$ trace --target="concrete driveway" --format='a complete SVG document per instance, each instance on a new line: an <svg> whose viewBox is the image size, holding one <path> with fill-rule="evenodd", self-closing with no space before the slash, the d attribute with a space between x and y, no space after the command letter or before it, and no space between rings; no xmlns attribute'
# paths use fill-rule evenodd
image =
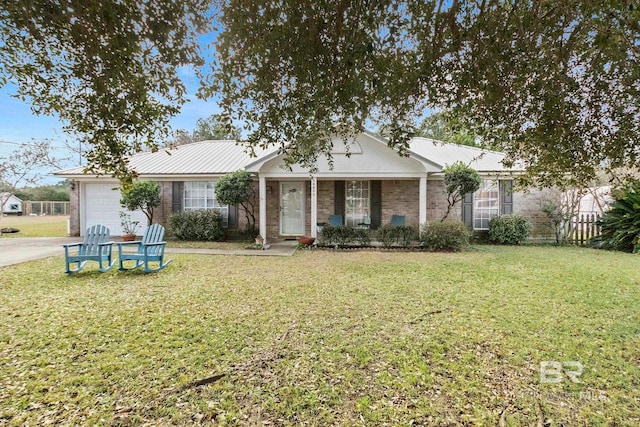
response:
<svg viewBox="0 0 640 427"><path fill-rule="evenodd" d="M55 237L49 238L45 237L37 238L12 238L0 237L0 267L11 265L33 260L59 255L63 255L64 251L61 245L67 243L71 243L81 241L81 238L75 237L69 237L61 238Z"/></svg>
<svg viewBox="0 0 640 427"><path fill-rule="evenodd" d="M82 237L67 237L63 238L55 237L49 238L45 237L37 238L4 238L0 237L0 268L11 265L33 260L64 254L64 250L61 245L68 243L73 243L82 241ZM292 256L296 249L296 241L280 241L272 243L270 249L262 251L256 250L225 250L182 248L167 248L167 253L178 253L224 255L259 256ZM118 254L114 245L114 257Z"/></svg>

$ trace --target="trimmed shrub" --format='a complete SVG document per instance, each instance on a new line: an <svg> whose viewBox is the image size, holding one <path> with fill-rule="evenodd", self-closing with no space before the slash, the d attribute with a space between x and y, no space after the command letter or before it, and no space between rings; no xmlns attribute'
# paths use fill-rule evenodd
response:
<svg viewBox="0 0 640 427"><path fill-rule="evenodd" d="M172 234L179 240L200 241L224 241L227 233L223 227L223 216L216 210L196 210L194 211L184 211L172 214L169 218L169 228Z"/></svg>
<svg viewBox="0 0 640 427"><path fill-rule="evenodd" d="M436 222L430 225L424 227L420 235L420 240L423 247L428 250L433 251L460 251L468 247L471 235L470 231L464 223L459 221L444 221L442 222Z"/></svg>
<svg viewBox="0 0 640 427"><path fill-rule="evenodd" d="M492 218L489 222L489 233L488 231L489 240L494 243L518 245L527 239L531 230L531 222L529 218L518 214L511 214L509 215L499 215Z"/></svg>
<svg viewBox="0 0 640 427"><path fill-rule="evenodd" d="M369 230L367 229L359 228L355 228L354 230L353 228L354 236L354 240L361 246L369 246L370 244L370 237Z"/></svg>
<svg viewBox="0 0 640 427"><path fill-rule="evenodd" d="M386 224L377 229L376 239L381 242L384 247L391 247L396 241L396 237L395 226L390 224Z"/></svg>
<svg viewBox="0 0 640 427"><path fill-rule="evenodd" d="M387 224L378 229L376 237L378 241L380 241L384 247L391 247L395 245L399 245L403 247L407 247L411 246L412 242L418 240L419 236L417 230L411 226L402 226Z"/></svg>
<svg viewBox="0 0 640 427"><path fill-rule="evenodd" d="M405 247L410 247L415 240L416 242L419 238L419 234L418 230L414 227L410 226L397 226L397 241L400 246Z"/></svg>
<svg viewBox="0 0 640 427"><path fill-rule="evenodd" d="M368 246L370 243L369 233L367 229L356 228L345 226L333 226L325 225L319 234L318 239L319 246L333 246L344 247L357 245L364 246Z"/></svg>

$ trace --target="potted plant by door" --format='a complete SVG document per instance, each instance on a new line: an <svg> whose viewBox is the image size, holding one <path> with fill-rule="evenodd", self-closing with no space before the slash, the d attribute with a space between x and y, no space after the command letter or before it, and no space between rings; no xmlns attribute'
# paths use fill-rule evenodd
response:
<svg viewBox="0 0 640 427"><path fill-rule="evenodd" d="M258 235L259 236L255 237L255 242L256 246L260 246L261 247L264 243L264 238L262 236Z"/></svg>
<svg viewBox="0 0 640 427"><path fill-rule="evenodd" d="M133 221L128 213L121 211L119 212L123 234L121 237L122 241L134 241L136 237L136 232L139 222L140 221Z"/></svg>

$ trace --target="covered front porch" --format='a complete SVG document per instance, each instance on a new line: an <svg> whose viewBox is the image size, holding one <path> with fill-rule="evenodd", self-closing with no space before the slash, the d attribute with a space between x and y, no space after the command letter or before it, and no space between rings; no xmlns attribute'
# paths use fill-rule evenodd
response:
<svg viewBox="0 0 640 427"><path fill-rule="evenodd" d="M343 225L356 227L366 225L375 230L382 225L390 223L394 215L403 215L405 224L417 227L427 221L427 174L421 177L390 179L370 179L370 177L322 177L312 176L305 179L281 178L260 176L259 180L260 234L269 239L285 239L304 235L317 237L318 225L329 224L331 215L338 215Z"/></svg>
<svg viewBox="0 0 640 427"><path fill-rule="evenodd" d="M427 221L427 181L429 174L439 172L441 167L416 155L404 157L388 147L387 143L374 134L365 132L360 134L353 140L345 144L341 137L333 140L332 164L325 158L318 159L317 170L312 174L307 170L296 165L289 169L284 166L283 155L276 152L261 158L247 166L246 170L257 174L259 183L259 220L260 234L266 238L291 238L304 235L316 237L318 223L328 223L331 215L340 215L344 226L358 226L369 221L372 230L390 222L393 215L404 215L406 225L419 226Z"/></svg>

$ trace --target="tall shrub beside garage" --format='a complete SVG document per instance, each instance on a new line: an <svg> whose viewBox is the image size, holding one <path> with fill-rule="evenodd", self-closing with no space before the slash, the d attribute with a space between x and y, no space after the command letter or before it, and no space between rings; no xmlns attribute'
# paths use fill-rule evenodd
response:
<svg viewBox="0 0 640 427"><path fill-rule="evenodd" d="M153 181L137 181L133 183L122 187L120 205L130 211L141 210L147 218L149 227L153 222L154 209L160 205L161 200L160 195L160 187L158 183Z"/></svg>

